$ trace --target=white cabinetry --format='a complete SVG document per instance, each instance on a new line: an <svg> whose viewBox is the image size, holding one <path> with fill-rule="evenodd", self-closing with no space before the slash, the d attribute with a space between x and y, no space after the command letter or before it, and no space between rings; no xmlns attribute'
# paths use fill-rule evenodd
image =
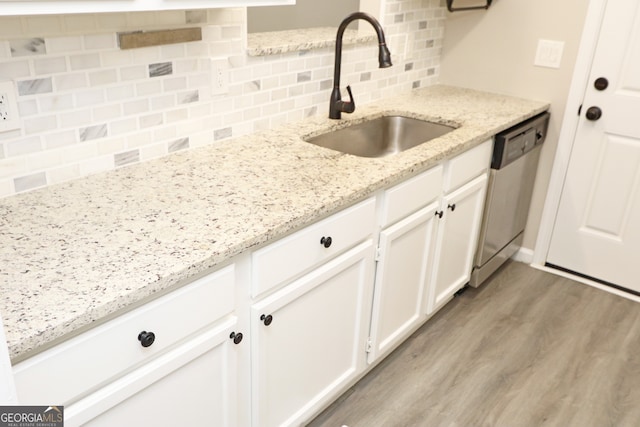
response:
<svg viewBox="0 0 640 427"><path fill-rule="evenodd" d="M13 368L19 402L28 405L65 405L65 425L73 426L95 421L96 425L136 426L149 424L166 425L165 420L181 416L170 408L187 406L195 412L189 415L195 419L218 419L221 425L235 426L236 408L236 354L239 350L230 335L236 332L235 299L235 272L233 265L194 282L18 364ZM154 419L163 421L158 423L148 422ZM182 424L181 419L176 418L177 425Z"/></svg>
<svg viewBox="0 0 640 427"><path fill-rule="evenodd" d="M483 144L458 156L445 164L445 186L440 209L437 214L439 219L433 274L429 298L428 314L435 312L443 305L461 288L469 281L474 253L478 239L486 190L487 174L491 153L492 141L488 141Z"/></svg>
<svg viewBox="0 0 640 427"><path fill-rule="evenodd" d="M376 272L375 292L371 324L370 351L368 359L370 363L389 353L423 323L425 319L448 301L458 289L462 288L469 280L474 252L479 234L492 142L487 142L385 192L382 213Z"/></svg>
<svg viewBox="0 0 640 427"><path fill-rule="evenodd" d="M84 1L62 0L0 0L0 16L82 13L127 12L161 10L201 9L212 8L252 6L294 5L296 0L90 0Z"/></svg>
<svg viewBox="0 0 640 427"><path fill-rule="evenodd" d="M272 291L331 259L360 242L371 236L374 230L375 218L375 199L368 199L307 227L252 254L252 268L253 272L252 289L252 298L260 297Z"/></svg>
<svg viewBox="0 0 640 427"><path fill-rule="evenodd" d="M368 332L373 278L373 243L369 240L326 264L252 307L253 359L253 381L254 425L263 427L298 424L336 396L346 384L365 368L365 345Z"/></svg>
<svg viewBox="0 0 640 427"><path fill-rule="evenodd" d="M375 292L371 324L371 341L368 358L370 363L388 353L399 344L425 320L425 307L430 264L435 240L436 220L435 213L439 207L438 199L442 191L442 166L438 166L386 191L383 197L382 229L380 236L377 257Z"/></svg>
<svg viewBox="0 0 640 427"><path fill-rule="evenodd" d="M251 253L238 257L235 263L64 342L13 367L19 404L64 405L67 426L211 425L264 427L301 424L317 413L405 339L468 281L481 219L491 147L491 140L389 189ZM141 345L154 334L149 346Z"/></svg>
<svg viewBox="0 0 640 427"><path fill-rule="evenodd" d="M17 400L9 355L8 349L6 344L6 340L2 323L1 313L0 316L0 406L12 404L17 404Z"/></svg>
<svg viewBox="0 0 640 427"><path fill-rule="evenodd" d="M236 326L235 318L218 327L202 331L193 339L126 376L112 383L65 409L65 425L69 427L83 425L95 427L105 427L120 426L124 427L153 426L207 425L226 427L237 427L237 349L230 337Z"/></svg>
<svg viewBox="0 0 640 427"><path fill-rule="evenodd" d="M375 199L369 199L254 253L254 284L264 284L254 288L262 291L279 289L274 293L254 303L251 309L253 425L262 427L299 424L333 399L352 380L366 368L365 347L369 329L373 282L374 254L372 236L375 226ZM272 276L264 263L267 258L278 271L278 280L266 280ZM318 259L324 262L319 266L290 283L311 265L315 266ZM327 255L318 256L317 247ZM255 267L264 265L264 269Z"/></svg>

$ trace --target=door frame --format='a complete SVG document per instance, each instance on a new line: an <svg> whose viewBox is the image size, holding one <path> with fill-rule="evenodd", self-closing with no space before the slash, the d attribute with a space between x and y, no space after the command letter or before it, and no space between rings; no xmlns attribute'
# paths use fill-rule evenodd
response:
<svg viewBox="0 0 640 427"><path fill-rule="evenodd" d="M580 117L577 113L584 99L589 82L589 78L605 13L608 0L590 0L585 21L566 105L548 189L546 196L539 230L536 242L531 265L537 268L548 271L633 300L640 301L640 298L614 288L606 286L594 281L554 269L548 268L545 264L550 246L555 221L569 164L571 153L578 128Z"/></svg>

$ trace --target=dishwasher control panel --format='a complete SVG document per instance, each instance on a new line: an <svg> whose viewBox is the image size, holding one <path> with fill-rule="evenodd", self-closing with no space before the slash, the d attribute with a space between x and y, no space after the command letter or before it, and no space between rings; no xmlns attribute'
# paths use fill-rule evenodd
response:
<svg viewBox="0 0 640 427"><path fill-rule="evenodd" d="M531 150L538 145L542 144L546 138L550 114L545 112L523 122L496 135L494 149L491 166L492 169L501 169L519 158Z"/></svg>

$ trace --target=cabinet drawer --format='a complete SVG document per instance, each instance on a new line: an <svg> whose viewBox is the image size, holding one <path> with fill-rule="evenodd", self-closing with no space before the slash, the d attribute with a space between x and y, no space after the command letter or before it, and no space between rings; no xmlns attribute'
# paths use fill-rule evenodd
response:
<svg viewBox="0 0 640 427"><path fill-rule="evenodd" d="M385 192L383 211L381 219L382 223L382 228L388 226L426 206L437 199L441 195L443 175L443 167L439 165L419 175L393 187Z"/></svg>
<svg viewBox="0 0 640 427"><path fill-rule="evenodd" d="M96 427L100 426L115 427L140 426L204 426L227 427L238 426L237 413L236 383L238 348L228 336L237 329L236 316L229 316L225 321L213 327L207 327L191 338L141 367L101 388L95 392L64 408L65 427ZM179 408L179 410L164 410L164 408Z"/></svg>
<svg viewBox="0 0 640 427"><path fill-rule="evenodd" d="M486 172L490 165L493 140L489 140L482 144L465 152L450 160L446 165L444 173L444 184L443 188L446 193L457 188L470 181L474 178Z"/></svg>
<svg viewBox="0 0 640 427"><path fill-rule="evenodd" d="M234 308L235 282L234 266L229 266L217 272L202 278L173 292L82 334L16 365L13 370L20 404L47 404L51 402L67 405L90 391L111 381L128 370L151 359L171 346L204 327L232 312ZM137 337L142 331L153 332L156 339L150 347L143 347Z"/></svg>
<svg viewBox="0 0 640 427"><path fill-rule="evenodd" d="M252 297L256 297L324 262L360 242L372 234L375 226L375 199L371 198L295 233L253 253L252 258L253 277L252 284ZM324 244L327 238L331 238L331 245Z"/></svg>

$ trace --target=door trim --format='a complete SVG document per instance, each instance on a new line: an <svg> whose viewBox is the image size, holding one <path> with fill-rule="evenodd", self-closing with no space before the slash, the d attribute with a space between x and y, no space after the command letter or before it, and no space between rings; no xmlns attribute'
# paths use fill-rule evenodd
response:
<svg viewBox="0 0 640 427"><path fill-rule="evenodd" d="M574 69L560 133L558 144L544 206L539 230L534 251L532 265L539 267L544 267L550 246L553 229L559 205L565 178L568 169L571 152L578 127L579 119L578 111L583 100L589 83L589 77L608 0L590 0ZM574 279L579 280L578 276L573 276Z"/></svg>

